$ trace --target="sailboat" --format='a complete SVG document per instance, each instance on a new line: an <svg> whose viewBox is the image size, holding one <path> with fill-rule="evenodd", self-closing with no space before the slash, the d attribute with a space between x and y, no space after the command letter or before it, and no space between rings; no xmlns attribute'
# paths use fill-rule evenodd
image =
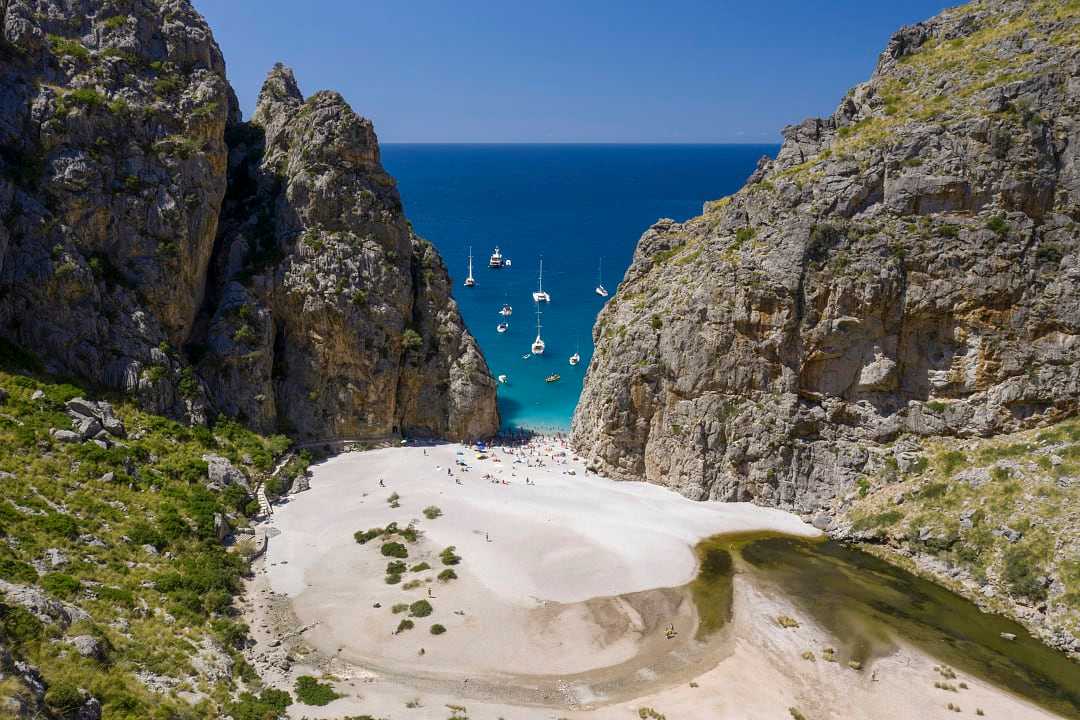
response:
<svg viewBox="0 0 1080 720"><path fill-rule="evenodd" d="M542 287L542 279L543 261L541 256L540 261L540 265L538 285L538 290L532 294L533 298L536 303L545 302L550 302L550 296Z"/></svg>
<svg viewBox="0 0 1080 720"><path fill-rule="evenodd" d="M471 245L469 249L468 268L468 275L463 284L467 287L473 287L477 284L473 276L473 257L472 259Z"/></svg>
<svg viewBox="0 0 1080 720"><path fill-rule="evenodd" d="M596 294L602 297L608 297L609 294L602 282L602 259L601 257L598 272L598 284L595 290Z"/></svg>
<svg viewBox="0 0 1080 720"><path fill-rule="evenodd" d="M531 347L531 353L535 355L540 355L544 353L545 349L545 344L541 337L540 331L541 327L540 317L541 315L539 303L537 305L537 335Z"/></svg>

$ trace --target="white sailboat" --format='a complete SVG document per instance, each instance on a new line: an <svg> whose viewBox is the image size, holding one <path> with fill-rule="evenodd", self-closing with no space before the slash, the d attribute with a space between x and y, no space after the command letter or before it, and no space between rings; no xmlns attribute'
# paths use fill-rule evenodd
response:
<svg viewBox="0 0 1080 720"><path fill-rule="evenodd" d="M595 290L596 294L602 297L608 297L609 294L602 282L602 259L601 257L598 272L598 284Z"/></svg>
<svg viewBox="0 0 1080 720"><path fill-rule="evenodd" d="M537 303L537 335L531 347L531 353L535 355L540 355L544 353L545 349L545 344L541 337L540 307Z"/></svg>
<svg viewBox="0 0 1080 720"><path fill-rule="evenodd" d="M532 294L533 298L536 303L545 302L550 302L550 296L542 287L542 279L543 261L541 256L540 261L540 266L538 284L538 290Z"/></svg>
<svg viewBox="0 0 1080 720"><path fill-rule="evenodd" d="M468 275L463 284L467 287L474 287L476 284L473 274L473 260L472 258L471 245L469 249L468 268Z"/></svg>

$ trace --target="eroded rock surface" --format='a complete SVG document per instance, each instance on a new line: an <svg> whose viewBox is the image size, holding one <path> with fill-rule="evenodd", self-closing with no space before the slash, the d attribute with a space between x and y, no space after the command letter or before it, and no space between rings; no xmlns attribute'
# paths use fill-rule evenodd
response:
<svg viewBox="0 0 1080 720"><path fill-rule="evenodd" d="M1080 385L1080 138L1076 112L1080 98L1080 12L1065 3L980 0L896 33L869 81L849 91L833 116L788 127L776 160L764 159L745 187L735 195L706 205L703 214L682 224L663 219L643 234L626 277L593 328L597 347L573 424L573 444L599 470L619 477L651 480L698 499L746 500L798 510L809 518L834 509L861 479L896 461L890 443L904 436L987 436L1031 427L1076 414Z"/></svg>
<svg viewBox="0 0 1080 720"><path fill-rule="evenodd" d="M241 123L235 97L225 78L225 63L206 23L187 0L10 0L0 57L0 335L34 352L49 370L136 395L147 409L201 423L219 411L266 431L284 431L311 439L375 436L401 431L470 439L498 429L494 382L452 299L445 268L431 245L411 232L392 178L381 167L374 129L333 92L302 99L290 72L280 67L271 74L252 123ZM91 416L73 431L82 440L101 431Z"/></svg>

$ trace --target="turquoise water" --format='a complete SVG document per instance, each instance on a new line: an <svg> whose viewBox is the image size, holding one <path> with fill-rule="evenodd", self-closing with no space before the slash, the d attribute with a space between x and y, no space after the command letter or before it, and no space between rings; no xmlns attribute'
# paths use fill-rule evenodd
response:
<svg viewBox="0 0 1080 720"><path fill-rule="evenodd" d="M383 164L397 180L407 213L417 231L436 245L448 265L464 319L480 343L494 375L507 374L510 383L499 387L499 400L504 425L548 430L568 428L592 352L591 329L604 300L595 294L599 261L603 257L603 280L612 297L631 260L636 242L644 230L661 216L684 220L700 213L703 202L737 191L763 154L775 154L776 146L746 145L416 145L384 144L382 152ZM545 354L523 360L537 332L532 293L536 288L539 255L544 254L544 287L553 297L542 309L542 335L547 346ZM513 263L510 269L489 270L486 263L496 244ZM496 330L504 301L513 306L509 331L500 335ZM473 246L475 288L464 288L469 245ZM567 360L577 350L583 361L573 368ZM559 372L562 381L549 385L544 378Z"/></svg>

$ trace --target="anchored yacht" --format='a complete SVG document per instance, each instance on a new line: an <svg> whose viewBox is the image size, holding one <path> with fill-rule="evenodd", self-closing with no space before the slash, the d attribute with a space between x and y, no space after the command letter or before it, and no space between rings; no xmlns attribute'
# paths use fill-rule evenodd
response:
<svg viewBox="0 0 1080 720"><path fill-rule="evenodd" d="M474 287L476 284L473 274L473 260L472 256L471 247L469 248L468 267L468 275L463 284L467 287Z"/></svg>
<svg viewBox="0 0 1080 720"><path fill-rule="evenodd" d="M537 335L531 347L531 353L535 355L540 355L544 353L545 349L545 344L541 337L540 307L537 303Z"/></svg>
<svg viewBox="0 0 1080 720"><path fill-rule="evenodd" d="M538 284L538 290L532 294L533 298L536 303L545 302L550 302L551 299L549 294L543 290L542 283L543 260L541 256L540 261L540 266Z"/></svg>
<svg viewBox="0 0 1080 720"><path fill-rule="evenodd" d="M501 253L500 249L497 245L489 260L489 268L498 269L503 267L506 263Z"/></svg>

